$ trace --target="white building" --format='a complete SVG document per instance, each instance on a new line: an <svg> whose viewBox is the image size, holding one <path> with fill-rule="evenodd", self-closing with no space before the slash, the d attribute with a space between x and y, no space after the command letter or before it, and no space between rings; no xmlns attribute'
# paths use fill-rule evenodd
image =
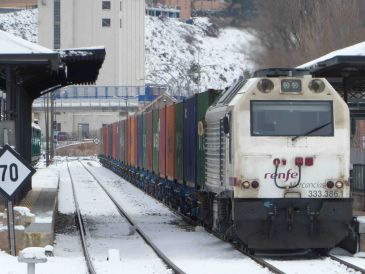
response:
<svg viewBox="0 0 365 274"><path fill-rule="evenodd" d="M99 46L106 46L106 57L96 82L98 94L108 94L107 98L101 97L99 101L99 106L103 106L103 98L109 102L114 100L116 105L125 105L125 101L144 94L144 66L145 62L144 51L144 36L145 0L38 0L39 20L38 38L39 44L52 49L81 48ZM56 117L57 123L61 122L61 130L73 135L79 135L75 130L78 124L82 124L92 132L98 129L105 123L110 123L120 119L120 113L126 109L118 109L114 112L102 111L97 107L90 108L81 103L79 108L68 108L64 111L58 108ZM75 86L67 88L76 90L77 94L83 94L85 90L92 89L96 87ZM35 117L40 119L40 125L44 131L42 113L39 107L35 107ZM82 117L81 122L70 119L70 115L74 117ZM84 101L86 96L80 96L79 100ZM63 104L67 104L67 100L63 100ZM67 112L67 117L61 114ZM74 103L76 98L72 98ZM69 124L73 120L73 125Z"/></svg>

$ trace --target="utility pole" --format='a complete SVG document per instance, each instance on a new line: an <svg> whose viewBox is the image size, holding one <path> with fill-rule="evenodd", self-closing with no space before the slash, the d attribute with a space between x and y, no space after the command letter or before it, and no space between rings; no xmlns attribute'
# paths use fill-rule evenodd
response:
<svg viewBox="0 0 365 274"><path fill-rule="evenodd" d="M50 162L49 164L49 116L49 93L47 93L45 99L44 97L45 107L44 105L45 111L45 122L46 134L45 138L46 144L46 150L45 154L46 160L46 166L49 166Z"/></svg>

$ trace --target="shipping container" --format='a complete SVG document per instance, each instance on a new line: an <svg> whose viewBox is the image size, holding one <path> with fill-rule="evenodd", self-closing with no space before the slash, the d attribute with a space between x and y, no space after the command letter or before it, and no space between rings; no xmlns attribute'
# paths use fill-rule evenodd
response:
<svg viewBox="0 0 365 274"><path fill-rule="evenodd" d="M159 131L159 173L161 178L165 178L166 176L166 107L162 107L159 111L160 130Z"/></svg>
<svg viewBox="0 0 365 274"><path fill-rule="evenodd" d="M118 122L116 124L117 129L116 140L117 151L116 149L116 158L119 162L120 160L120 149L121 151L120 142L121 124L122 123Z"/></svg>
<svg viewBox="0 0 365 274"><path fill-rule="evenodd" d="M152 162L153 154L152 156L153 137L153 120L152 111L150 111L146 113L147 117L147 130L146 134L147 140L147 170L151 171L152 173Z"/></svg>
<svg viewBox="0 0 365 274"><path fill-rule="evenodd" d="M140 115L139 113L137 117L138 129L138 134L137 132L138 140L138 149L137 147L138 155L138 167L143 167L143 117L142 112Z"/></svg>
<svg viewBox="0 0 365 274"><path fill-rule="evenodd" d="M108 136L109 134L108 143L108 154L109 158L112 158L113 154L112 152L113 150L113 134L112 125L111 123L108 127Z"/></svg>
<svg viewBox="0 0 365 274"><path fill-rule="evenodd" d="M129 165L130 165L130 122L131 118L129 116L126 121L126 164Z"/></svg>
<svg viewBox="0 0 365 274"><path fill-rule="evenodd" d="M112 159L115 160L117 159L117 145L116 147L117 139L117 123L113 123L112 125L111 123L112 129Z"/></svg>
<svg viewBox="0 0 365 274"><path fill-rule="evenodd" d="M157 109L158 110L153 110L153 115L152 113L153 119L153 148L152 159L152 169L155 174L159 174L159 130L160 126L159 117L159 110Z"/></svg>
<svg viewBox="0 0 365 274"><path fill-rule="evenodd" d="M120 161L124 163L125 161L125 120L122 120L120 123L120 148L121 146L120 153Z"/></svg>
<svg viewBox="0 0 365 274"><path fill-rule="evenodd" d="M146 113L143 113L143 132L142 130L143 138L143 167L146 171L147 167L147 117Z"/></svg>
<svg viewBox="0 0 365 274"><path fill-rule="evenodd" d="M175 117L176 105L174 104L167 107L166 108L166 139L167 143L166 148L166 172L168 179L173 180L175 179L175 172L176 152L176 147L175 140L176 136L175 131L175 122L176 124Z"/></svg>
<svg viewBox="0 0 365 274"><path fill-rule="evenodd" d="M134 114L131 118L131 157L131 166L136 167L137 165L137 116L135 115Z"/></svg>
<svg viewBox="0 0 365 274"><path fill-rule="evenodd" d="M176 155L175 172L176 172L175 176L177 180L180 184L184 182L184 101L181 102L176 104L175 125L176 137Z"/></svg>
<svg viewBox="0 0 365 274"><path fill-rule="evenodd" d="M197 94L184 101L183 122L183 153L184 157L183 160L184 178L187 185L194 187L196 182L197 172L197 118Z"/></svg>
<svg viewBox="0 0 365 274"><path fill-rule="evenodd" d="M204 132L205 124L205 116L208 108L214 103L216 99L219 95L219 91L215 90L208 90L207 92L199 93L197 96L197 126L198 124L197 133L198 131L197 138L197 182L198 186L202 187L205 182L205 161L206 163L205 154L205 130Z"/></svg>

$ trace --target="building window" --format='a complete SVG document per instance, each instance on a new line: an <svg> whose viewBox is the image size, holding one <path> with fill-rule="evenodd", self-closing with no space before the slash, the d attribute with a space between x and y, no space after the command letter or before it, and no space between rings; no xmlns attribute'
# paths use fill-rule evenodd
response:
<svg viewBox="0 0 365 274"><path fill-rule="evenodd" d="M102 9L105 10L110 10L111 8L111 1L102 1Z"/></svg>
<svg viewBox="0 0 365 274"><path fill-rule="evenodd" d="M111 25L111 19L109 18L103 18L102 21L102 27L110 27Z"/></svg>
<svg viewBox="0 0 365 274"><path fill-rule="evenodd" d="M60 4L60 0L54 0L54 27L53 25L54 31L54 39L53 43L54 43L53 47L56 49L60 49L61 37L61 32L60 28L61 22L61 17L60 13L61 11Z"/></svg>

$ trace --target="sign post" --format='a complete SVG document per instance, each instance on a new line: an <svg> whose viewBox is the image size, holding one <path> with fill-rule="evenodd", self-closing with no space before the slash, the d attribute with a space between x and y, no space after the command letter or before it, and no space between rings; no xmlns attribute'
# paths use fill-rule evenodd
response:
<svg viewBox="0 0 365 274"><path fill-rule="evenodd" d="M15 233L14 215L13 208L13 201L16 194L22 187L23 184L27 182L35 172L35 169L28 163L12 148L6 144L0 152L0 193L6 198L7 202L8 233L9 237L9 242L11 255L16 256Z"/></svg>

